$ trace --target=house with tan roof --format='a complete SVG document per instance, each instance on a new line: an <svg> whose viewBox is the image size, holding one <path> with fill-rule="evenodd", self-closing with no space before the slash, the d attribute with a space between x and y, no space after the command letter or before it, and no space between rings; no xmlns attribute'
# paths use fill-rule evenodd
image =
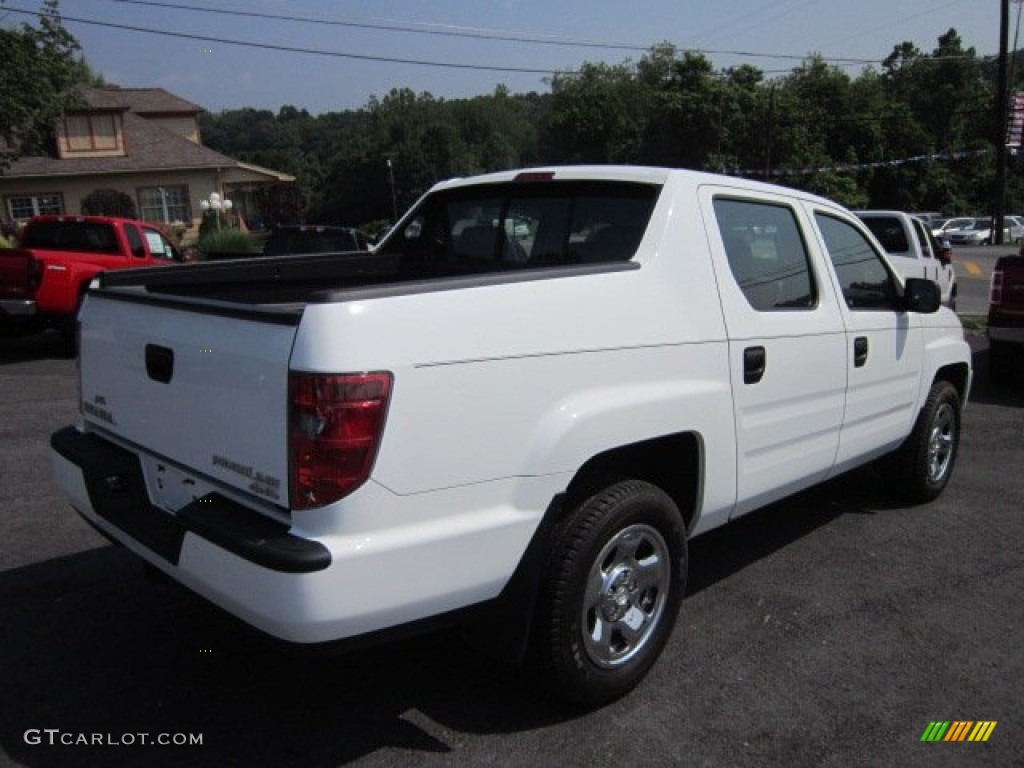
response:
<svg viewBox="0 0 1024 768"><path fill-rule="evenodd" d="M295 181L292 175L238 161L202 145L198 118L203 109L160 88L123 88L108 86L83 90L86 107L70 112L57 129L56 156L19 158L0 174L0 217L18 223L42 213L81 214L82 199L97 189L115 189L134 199L139 218L156 223L175 224L194 230L201 220L203 204L213 192L233 202L232 211L244 221L259 217L256 192L262 186Z"/></svg>

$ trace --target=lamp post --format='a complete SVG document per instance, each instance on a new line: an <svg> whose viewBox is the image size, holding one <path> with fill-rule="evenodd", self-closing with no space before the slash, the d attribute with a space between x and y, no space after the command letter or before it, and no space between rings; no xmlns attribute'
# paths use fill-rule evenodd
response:
<svg viewBox="0 0 1024 768"><path fill-rule="evenodd" d="M231 200L226 198L222 198L219 193L212 192L208 198L200 201L201 209L205 212L212 210L215 214L218 232L221 228L221 222L220 215L222 210L227 215L234 205Z"/></svg>
<svg viewBox="0 0 1024 768"><path fill-rule="evenodd" d="M398 218L398 213L397 202L393 172L392 161L389 156L386 160L388 169L389 181L393 210L393 222L397 222Z"/></svg>
<svg viewBox="0 0 1024 768"><path fill-rule="evenodd" d="M162 219L165 224L170 222L169 212L167 198L167 193L163 187L158 187L158 190L161 196Z"/></svg>

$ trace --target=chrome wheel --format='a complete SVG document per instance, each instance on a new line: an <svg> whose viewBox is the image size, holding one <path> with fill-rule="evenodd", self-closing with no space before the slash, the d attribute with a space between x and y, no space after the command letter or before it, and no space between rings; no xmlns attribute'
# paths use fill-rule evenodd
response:
<svg viewBox="0 0 1024 768"><path fill-rule="evenodd" d="M955 411L949 403L943 403L937 411L931 425L927 448L927 468L929 482L938 483L942 481L950 468L954 454L957 423Z"/></svg>
<svg viewBox="0 0 1024 768"><path fill-rule="evenodd" d="M672 575L669 548L661 533L650 525L637 524L625 528L614 535L602 549L590 568L582 606L583 645L587 655L594 664L603 668L614 668L627 662L643 649L659 624L667 601Z"/></svg>

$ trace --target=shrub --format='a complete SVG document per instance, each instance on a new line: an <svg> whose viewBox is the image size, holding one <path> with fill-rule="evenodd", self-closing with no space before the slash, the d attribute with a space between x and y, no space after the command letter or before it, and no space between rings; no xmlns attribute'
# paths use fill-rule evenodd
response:
<svg viewBox="0 0 1024 768"><path fill-rule="evenodd" d="M210 253L247 253L254 252L252 241L247 234L236 229L229 228L205 233L200 238L198 242L198 249L202 258L207 258Z"/></svg>
<svg viewBox="0 0 1024 768"><path fill-rule="evenodd" d="M95 190L82 199L81 208L83 215L112 216L133 219L137 218L135 203L130 196L117 190L104 188Z"/></svg>

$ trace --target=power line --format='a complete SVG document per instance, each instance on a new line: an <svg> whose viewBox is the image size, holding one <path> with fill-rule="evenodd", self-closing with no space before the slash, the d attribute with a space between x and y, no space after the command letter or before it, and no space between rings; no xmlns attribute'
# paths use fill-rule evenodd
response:
<svg viewBox="0 0 1024 768"><path fill-rule="evenodd" d="M554 46L620 50L647 53L651 47L631 43L570 38L507 30L464 27L426 23L373 20L317 18L306 16L301 16L198 6L180 3L163 2L159 0L111 0L117 3L247 18L254 18L384 31L504 41ZM737 50L689 49L697 53L712 55L726 55L765 59L802 60L807 58L807 54L782 54ZM882 60L873 59L835 57L826 60L832 63L860 65L878 63Z"/></svg>
<svg viewBox="0 0 1024 768"><path fill-rule="evenodd" d="M554 73L577 74L571 70L560 70L459 63L358 54L240 40L155 29L73 17L61 14L62 20L88 25L183 39L276 51L359 60L457 69L513 73L550 75ZM38 17L38 11L8 8L9 12Z"/></svg>
<svg viewBox="0 0 1024 768"><path fill-rule="evenodd" d="M226 38L199 34L170 31L69 16L62 13L60 17L65 20L86 25L154 35L274 51L368 61L465 70L544 75L560 74L565 75L579 75L579 70L473 64L351 53ZM148 0L113 0L117 2L166 7L174 9L215 13L247 17L259 17L315 23L354 25L358 22L341 22L280 15L185 6ZM806 61L809 55L756 53L748 51L695 49L694 53L730 55L742 57L788 59ZM822 62L852 66L883 63L881 60L818 57ZM580 45L588 44L594 47L629 47L624 44L547 40L545 44ZM946 56L920 59L927 62L958 60L972 58L965 56ZM38 17L39 12L4 6L8 12ZM515 41L541 43L546 41L524 37ZM783 74L789 70L763 70L763 74ZM471 33L454 31L432 33L436 34L467 35ZM420 31L394 27L395 31ZM481 38L485 32L479 31L473 35ZM513 40L509 36L491 39Z"/></svg>
<svg viewBox="0 0 1024 768"><path fill-rule="evenodd" d="M317 24L322 25L442 36L497 40L559 46L601 48L646 52L650 47L636 44L569 38L533 33L430 23L365 19L335 19L205 7L178 3L160 2L156 0L110 0L118 3L231 16Z"/></svg>

